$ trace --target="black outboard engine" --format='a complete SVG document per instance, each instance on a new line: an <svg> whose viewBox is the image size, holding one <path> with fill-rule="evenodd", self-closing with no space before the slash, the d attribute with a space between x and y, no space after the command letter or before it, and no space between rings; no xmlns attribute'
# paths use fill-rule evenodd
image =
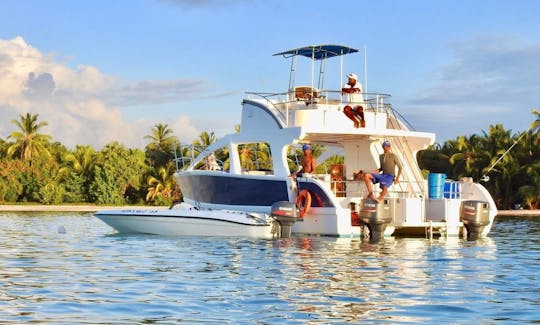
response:
<svg viewBox="0 0 540 325"><path fill-rule="evenodd" d="M368 198L362 201L362 205L360 211L360 218L363 223L367 225L370 232L370 240L377 241L381 239L384 235L387 226L392 220L390 212L390 201L387 199L383 199L380 203L376 200Z"/></svg>
<svg viewBox="0 0 540 325"><path fill-rule="evenodd" d="M477 240L484 229L489 223L489 203L484 201L469 200L467 201L462 201L460 209L460 221L462 221L467 231L467 240Z"/></svg>
<svg viewBox="0 0 540 325"><path fill-rule="evenodd" d="M271 208L270 215L276 219L280 226L281 230L281 238L291 238L292 228L293 224L297 221L298 217L298 210L295 203L287 201L278 201L273 204Z"/></svg>

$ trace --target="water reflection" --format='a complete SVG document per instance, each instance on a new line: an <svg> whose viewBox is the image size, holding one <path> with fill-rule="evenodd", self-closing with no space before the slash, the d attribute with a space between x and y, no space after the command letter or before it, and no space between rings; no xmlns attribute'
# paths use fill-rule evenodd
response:
<svg viewBox="0 0 540 325"><path fill-rule="evenodd" d="M58 323L76 323L191 322L249 324L254 322L288 324L361 322L365 323L446 322L451 319L458 323L490 321L501 319L518 321L539 319L536 302L540 297L537 275L539 257L538 239L515 236L516 232L538 233L538 223L510 221L496 224L490 238L472 242L460 239L386 238L377 244L355 238L299 237L275 240L251 240L239 238L164 237L160 236L119 236L89 215L12 215L0 215L0 319L16 323L35 321ZM61 225L65 228L65 233L57 231ZM519 315L512 314L512 309L521 311Z"/></svg>

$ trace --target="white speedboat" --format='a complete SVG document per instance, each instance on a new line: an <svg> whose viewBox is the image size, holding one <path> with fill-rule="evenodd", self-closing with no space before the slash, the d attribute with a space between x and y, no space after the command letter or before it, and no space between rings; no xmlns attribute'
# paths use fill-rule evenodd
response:
<svg viewBox="0 0 540 325"><path fill-rule="evenodd" d="M95 216L121 234L132 234L137 233L176 236L230 236L237 237L270 238L276 237L277 228L273 218L266 214L238 211L203 209L183 202L175 205L168 209L132 209L104 210L96 212Z"/></svg>
<svg viewBox="0 0 540 325"><path fill-rule="evenodd" d="M493 199L484 187L468 178L449 182L437 177L424 179L416 159L417 153L435 142L435 134L413 130L388 101L390 95L375 93L363 93L360 101L352 102L341 92L344 71L343 56L359 52L353 48L337 45L305 46L275 54L292 60L288 88L285 92L248 93L242 104L240 132L227 135L191 157L176 157L177 171L175 175L183 194L184 201L210 209L225 209L269 213L273 203L280 201L297 202L299 195L306 206L302 208L303 219L292 226L293 233L339 236L362 236L366 223L370 230L382 232L386 235L442 235L455 236L466 234L482 237L488 234L497 212ZM387 139L392 143L392 151L402 163L403 169L399 183L391 186L388 195L380 202L370 202L364 182L355 178L353 173L358 170L373 170L379 167L379 155L384 151L380 144ZM295 178L291 177L288 152L301 143L322 145L344 156L344 164L330 165L325 173ZM311 85L296 85L297 58L307 58L311 63ZM365 127L356 128L343 112L345 105L361 105L364 110ZM324 88L326 61L340 57L339 70L334 74L338 83L332 88ZM265 159L260 161L252 148L264 148ZM226 163L210 169L208 161L215 161L214 156ZM317 86L315 84L315 63L320 63Z"/></svg>

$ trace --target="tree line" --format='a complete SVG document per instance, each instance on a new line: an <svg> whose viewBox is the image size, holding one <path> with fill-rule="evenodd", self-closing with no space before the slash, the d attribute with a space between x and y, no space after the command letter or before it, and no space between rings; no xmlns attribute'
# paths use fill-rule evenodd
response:
<svg viewBox="0 0 540 325"><path fill-rule="evenodd" d="M156 205L167 205L182 199L181 190L174 179L175 165L172 159L173 151L186 156L186 149L166 124L156 124L144 138L148 142L144 150L128 148L116 141L110 142L99 151L88 145L78 145L72 150L57 142L53 142L51 136L41 133L48 123L44 121L38 121L39 115L28 113L12 121L15 129L6 139L0 139L0 204L28 202L47 204L72 204L89 203L101 205L149 204ZM425 176L429 173L445 173L448 178L458 180L462 177L473 177L476 181L483 179L482 183L493 196L499 209L509 209L518 204L530 209L540 208L540 163L537 158L540 154L540 147L538 142L540 126L540 112L533 110L534 119L529 130L512 134L500 124L489 126L488 131L468 136L459 136L455 139L431 146L418 154L418 162ZM265 143L239 147L242 166L248 167L256 165L265 167L270 159L269 150L265 150ZM203 132L191 144L196 148L204 148L217 140L213 132ZM318 165L320 169L336 163L343 163L343 157L334 155ZM298 164L295 149L291 149L289 156L289 166L293 171ZM319 157L326 149L322 146L313 146L314 157ZM228 153L218 153L218 159L223 159L226 165Z"/></svg>

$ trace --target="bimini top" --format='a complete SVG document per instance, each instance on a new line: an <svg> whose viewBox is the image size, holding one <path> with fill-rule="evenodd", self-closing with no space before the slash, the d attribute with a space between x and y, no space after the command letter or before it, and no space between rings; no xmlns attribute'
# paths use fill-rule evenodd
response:
<svg viewBox="0 0 540 325"><path fill-rule="evenodd" d="M339 45L313 45L303 47L274 54L273 56L282 55L286 58L299 55L317 60L325 59L337 56L358 52L358 50L350 47Z"/></svg>

